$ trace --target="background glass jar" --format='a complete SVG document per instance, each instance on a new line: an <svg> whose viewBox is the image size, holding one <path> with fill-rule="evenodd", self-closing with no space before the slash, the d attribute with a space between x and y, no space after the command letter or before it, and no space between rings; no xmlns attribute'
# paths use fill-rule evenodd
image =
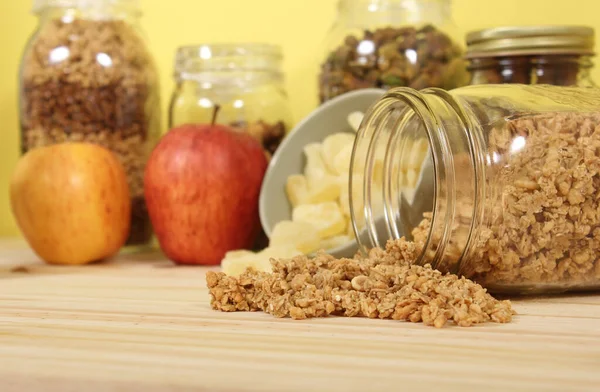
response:
<svg viewBox="0 0 600 392"><path fill-rule="evenodd" d="M492 291L524 293L595 289L600 288L600 165L600 90L594 88L514 85L468 86L448 92L438 89L427 89L420 92L405 88L392 89L369 110L358 132L351 171L351 211L355 230L362 248L383 247L387 240L407 236L422 252L418 263L430 263L440 270L458 273L477 281ZM405 178L410 170L416 171L417 180L408 186Z"/></svg>
<svg viewBox="0 0 600 392"><path fill-rule="evenodd" d="M132 223L127 245L140 245L150 243L152 230L145 203L143 191L143 172L148 155L160 135L160 105L158 79L153 60L146 48L138 23L140 13L135 0L102 0L93 2L82 0L39 0L34 2L34 11L39 17L38 27L25 49L20 69L20 117L23 153L40 146L69 141L82 141L100 144L114 152L123 164L127 173L132 201Z"/></svg>
<svg viewBox="0 0 600 392"><path fill-rule="evenodd" d="M176 86L171 98L169 113L169 126L173 127L188 123L211 123L215 105L220 105L217 122L230 125L241 131L250 133L262 143L269 156L275 151L281 141L290 129L291 123L291 113L283 84L284 78L281 70L282 54L278 46L263 44L226 44L222 45L203 45L178 48L175 61L175 74Z"/></svg>
<svg viewBox="0 0 600 392"><path fill-rule="evenodd" d="M462 38L451 17L451 0L339 0L337 17L325 41L326 52L320 65L319 82L319 97L321 103L348 91L372 87L388 88L400 86L406 86L418 89L429 87L437 87L449 89L468 84L468 76L463 58Z"/></svg>
<svg viewBox="0 0 600 392"><path fill-rule="evenodd" d="M589 75L593 65L591 58L594 54L594 29L583 26L521 26L517 27L502 27L477 31L467 34L467 50L466 57L469 61L468 68L471 74L470 85L482 84L520 83L525 84L547 84L565 86L596 86Z"/></svg>

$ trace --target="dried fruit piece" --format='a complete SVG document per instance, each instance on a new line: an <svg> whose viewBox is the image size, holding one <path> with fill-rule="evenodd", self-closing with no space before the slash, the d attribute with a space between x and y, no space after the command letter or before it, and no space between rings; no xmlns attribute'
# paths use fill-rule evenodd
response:
<svg viewBox="0 0 600 392"><path fill-rule="evenodd" d="M339 132L341 133L335 133L328 136L323 140L322 147L322 158L330 172L338 175L344 173L336 171L335 159L339 152L346 147L353 145L355 136L354 134Z"/></svg>
<svg viewBox="0 0 600 392"><path fill-rule="evenodd" d="M257 253L245 250L238 250L227 252L221 263L221 268L224 273L230 276L238 276L244 273L249 267L261 272L272 272L270 258L290 258L303 254L295 248L287 246L271 246Z"/></svg>
<svg viewBox="0 0 600 392"><path fill-rule="evenodd" d="M302 204L317 204L330 201L336 201L339 196L340 189L336 180L335 182L335 177L328 176L322 180L324 182L317 183L310 187L308 193L305 198Z"/></svg>
<svg viewBox="0 0 600 392"><path fill-rule="evenodd" d="M346 234L349 238L354 239L356 238L353 227L352 222L350 218L348 218L347 221L347 227ZM364 220L361 215L357 220L356 220L359 227L360 227L364 226Z"/></svg>
<svg viewBox="0 0 600 392"><path fill-rule="evenodd" d="M312 185L318 185L320 182L327 181L331 174L328 170L322 158L322 147L320 143L310 143L304 147L304 151L306 162L304 173L306 177L309 187Z"/></svg>
<svg viewBox="0 0 600 392"><path fill-rule="evenodd" d="M419 176L418 172L414 169L408 169L406 172L406 186L412 188L416 186Z"/></svg>
<svg viewBox="0 0 600 392"><path fill-rule="evenodd" d="M353 144L348 144L341 149L333 159L333 171L339 175L349 174L350 169L350 165L353 148Z"/></svg>
<svg viewBox="0 0 600 392"><path fill-rule="evenodd" d="M364 113L357 111L350 113L347 118L347 120L352 129L356 132L359 128L364 117Z"/></svg>
<svg viewBox="0 0 600 392"><path fill-rule="evenodd" d="M241 257L230 259L226 257L222 260L221 265L221 270L226 274L230 276L238 276L242 274L248 267L255 267L254 257L257 255L252 254L245 257ZM264 272L269 272L268 270Z"/></svg>
<svg viewBox="0 0 600 392"><path fill-rule="evenodd" d="M304 253L310 253L318 249L320 245L320 237L317 229L313 224L305 222L281 221L276 224L270 236L270 246L292 246L296 249Z"/></svg>
<svg viewBox="0 0 600 392"><path fill-rule="evenodd" d="M341 234L346 228L346 221L338 204L334 202L325 202L327 203L301 205L295 208L292 213L292 220L296 222L305 222L313 224L317 228L320 238L325 238Z"/></svg>
<svg viewBox="0 0 600 392"><path fill-rule="evenodd" d="M225 253L224 259L228 259L230 260L242 258L252 255L256 254L255 253L249 250L232 250Z"/></svg>
<svg viewBox="0 0 600 392"><path fill-rule="evenodd" d="M344 235L339 235L327 238L321 240L320 249L327 250L333 249L341 246L345 245L353 240L354 236L351 237L347 235L343 234Z"/></svg>
<svg viewBox="0 0 600 392"><path fill-rule="evenodd" d="M286 193L290 202L293 207L304 203L308 193L308 184L305 176L300 174L295 174L288 177L286 184Z"/></svg>

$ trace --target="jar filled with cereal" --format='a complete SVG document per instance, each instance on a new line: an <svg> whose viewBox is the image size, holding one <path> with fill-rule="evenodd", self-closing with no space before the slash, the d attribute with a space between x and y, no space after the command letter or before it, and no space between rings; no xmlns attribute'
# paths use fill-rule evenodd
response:
<svg viewBox="0 0 600 392"><path fill-rule="evenodd" d="M325 41L326 50L320 66L319 79L319 98L321 103L352 90L375 87L387 89L402 86L418 89L429 87L437 87L450 89L468 84L468 76L463 58L462 35L452 20L451 0L338 0L337 17Z"/></svg>
<svg viewBox="0 0 600 392"><path fill-rule="evenodd" d="M226 44L186 46L178 49L175 56L174 75L176 84L171 98L169 110L169 128L185 124L202 123L211 123L216 107L220 107L216 123L226 124L241 132L248 132L263 145L266 154L269 159L291 128L291 116L281 65L283 58L281 48L276 45L247 43L249 44Z"/></svg>
<svg viewBox="0 0 600 392"><path fill-rule="evenodd" d="M496 84L462 87L448 92L440 89L413 90L406 88L393 88L368 111L358 132L351 171L351 211L355 232L363 249L385 246L388 240L407 237L420 252L418 263L430 264L444 272L454 272L475 280L492 291L523 294L600 289L600 109L600 89L587 87L568 87L548 85ZM411 172L417 179L415 188L404 187L404 179Z"/></svg>
<svg viewBox="0 0 600 392"><path fill-rule="evenodd" d="M128 245L147 245L152 237L152 229L145 204L143 190L143 174L147 156L160 135L160 103L157 74L153 60L147 49L138 24L140 11L136 0L36 0L33 7L39 23L24 52L20 70L20 118L23 153L37 147L69 141L81 141L99 144L111 150L120 159L127 173L132 201L132 219Z"/></svg>

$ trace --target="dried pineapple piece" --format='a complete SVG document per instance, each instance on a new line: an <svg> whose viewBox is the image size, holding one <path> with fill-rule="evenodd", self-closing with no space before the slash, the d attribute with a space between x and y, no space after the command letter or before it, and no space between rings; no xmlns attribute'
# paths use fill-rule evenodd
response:
<svg viewBox="0 0 600 392"><path fill-rule="evenodd" d="M407 185L409 188L413 188L416 186L418 179L418 174L417 170L413 169L408 169L406 173L406 181Z"/></svg>
<svg viewBox="0 0 600 392"><path fill-rule="evenodd" d="M313 184L309 189L307 194L305 198L301 204L316 204L325 202L330 201L334 201L338 199L339 195L339 187L336 181L336 177L328 176L324 178L323 177L322 182Z"/></svg>
<svg viewBox="0 0 600 392"><path fill-rule="evenodd" d="M349 218L348 218L346 235L351 239L355 239L355 235L354 230L351 219ZM356 220L359 221L360 221L360 219ZM359 223L359 227L361 227L360 225Z"/></svg>
<svg viewBox="0 0 600 392"><path fill-rule="evenodd" d="M428 140L423 138L417 140L413 143L412 147L408 156L408 160L407 164L406 169L414 169L419 170L421 167L426 156L429 146Z"/></svg>
<svg viewBox="0 0 600 392"><path fill-rule="evenodd" d="M340 172L336 172L335 159L339 152L343 149L348 146L352 146L354 142L355 135L354 134L339 132L340 133L335 133L328 136L323 140L322 147L322 156L323 160L329 171L335 174L343 174ZM349 160L348 163L349 166Z"/></svg>
<svg viewBox="0 0 600 392"><path fill-rule="evenodd" d="M373 171L371 175L372 180L373 184L377 184L377 186L381 186L384 180L384 162L382 161L376 160L374 163L373 167Z"/></svg>
<svg viewBox="0 0 600 392"><path fill-rule="evenodd" d="M314 186L325 180L330 176L331 176L322 157L322 147L320 143L309 143L304 148L304 152L306 160L306 163L304 171L309 187L314 184Z"/></svg>
<svg viewBox="0 0 600 392"><path fill-rule="evenodd" d="M411 154L413 150L413 145L414 145L412 140L407 140L403 142L403 148L401 151L397 151L396 154L399 158L400 164L399 162L400 168L400 169L404 171L405 170L409 167L409 163L411 159Z"/></svg>
<svg viewBox="0 0 600 392"><path fill-rule="evenodd" d="M344 234L339 235L327 238L321 240L320 248L324 250L328 250L336 248L344 245L350 242L354 239L354 236L351 237Z"/></svg>
<svg viewBox="0 0 600 392"><path fill-rule="evenodd" d="M228 252L222 261L221 264L222 271L226 274L232 276L238 276L244 272L249 267L251 267L258 271L271 272L272 268L270 261L271 258L290 258L303 254L292 246L270 246L269 247L257 253L249 251L236 251Z"/></svg>
<svg viewBox="0 0 600 392"><path fill-rule="evenodd" d="M346 228L346 221L338 204L334 202L324 202L326 203L301 205L293 209L292 214L292 220L295 222L305 222L313 224L317 228L320 238L327 238L344 232Z"/></svg>
<svg viewBox="0 0 600 392"><path fill-rule="evenodd" d="M262 271L269 272L271 271L271 267L260 263L260 256L256 253L252 252L248 252L248 254L243 256L237 256L231 257L226 255L226 257L222 260L221 265L222 271L226 274L232 276L238 276L244 272L249 266L257 270Z"/></svg>
<svg viewBox="0 0 600 392"><path fill-rule="evenodd" d="M351 128L356 132L357 132L359 128L364 117L363 113L359 111L355 111L355 112L350 113L347 118L347 120Z"/></svg>
<svg viewBox="0 0 600 392"><path fill-rule="evenodd" d="M340 191L339 196L339 204L342 212L345 216L349 217L350 215L349 194L349 188L347 182L344 186L342 183L339 187Z"/></svg>
<svg viewBox="0 0 600 392"><path fill-rule="evenodd" d="M292 246L296 249L304 253L311 253L320 247L320 238L316 227L310 223L304 222L282 221L276 224L270 236L270 246Z"/></svg>
<svg viewBox="0 0 600 392"><path fill-rule="evenodd" d="M336 155L333 159L333 170L336 174L341 175L349 173L350 169L350 165L352 152L353 148L353 144L350 144L343 147Z"/></svg>
<svg viewBox="0 0 600 392"><path fill-rule="evenodd" d="M236 259L245 257L250 255L254 255L255 253L249 250L241 249L239 250L234 250L226 252L224 259Z"/></svg>
<svg viewBox="0 0 600 392"><path fill-rule="evenodd" d="M304 203L306 198L308 194L308 184L305 176L300 174L295 174L288 176L286 184L286 193L290 202L293 207Z"/></svg>

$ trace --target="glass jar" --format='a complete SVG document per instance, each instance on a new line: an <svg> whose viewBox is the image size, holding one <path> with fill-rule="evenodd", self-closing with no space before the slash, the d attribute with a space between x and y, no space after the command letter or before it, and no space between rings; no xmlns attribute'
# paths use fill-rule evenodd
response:
<svg viewBox="0 0 600 392"><path fill-rule="evenodd" d="M422 250L418 263L430 263L441 271L457 273L475 280L493 292L526 293L596 289L600 288L600 115L600 89L592 88L507 84L468 86L448 92L440 89L427 89L420 92L407 88L392 89L368 111L358 133L352 160L350 192L353 224L362 249L385 246L386 240L406 237ZM416 177L413 183L407 185L406 177Z"/></svg>
<svg viewBox="0 0 600 392"><path fill-rule="evenodd" d="M280 47L266 44L224 44L191 46L179 48L176 53L174 74L176 83L171 99L169 111L169 128L188 123L210 123L216 104L219 108L217 123L227 124L240 131L249 133L262 143L268 157L272 155L291 127L291 113L286 92L283 85L284 79L281 69L282 55Z"/></svg>
<svg viewBox="0 0 600 392"><path fill-rule="evenodd" d="M320 66L319 83L319 98L321 103L352 90L375 87L386 88L405 86L420 89L431 87L450 89L468 84L468 75L461 45L462 37L452 20L450 0L339 0L337 17L325 41L326 53Z"/></svg>
<svg viewBox="0 0 600 392"><path fill-rule="evenodd" d="M591 58L594 54L594 29L583 26L520 26L518 27L502 27L477 31L467 34L467 50L466 57L469 62L468 69L471 74L470 85L511 83L530 84L547 84L563 86L578 86L589 87L596 86L589 75L593 65Z"/></svg>
<svg viewBox="0 0 600 392"><path fill-rule="evenodd" d="M104 0L91 2L86 0L39 0L34 2L34 11L39 18L38 26L25 49L20 68L20 119L23 153L37 147L69 141L82 141L100 144L114 152L122 162L127 173L132 201L132 219L128 245L146 245L152 239L152 229L145 203L143 191L143 172L147 157L160 135L160 106L158 79L153 60L147 50L138 26L139 10L134 0Z"/></svg>

